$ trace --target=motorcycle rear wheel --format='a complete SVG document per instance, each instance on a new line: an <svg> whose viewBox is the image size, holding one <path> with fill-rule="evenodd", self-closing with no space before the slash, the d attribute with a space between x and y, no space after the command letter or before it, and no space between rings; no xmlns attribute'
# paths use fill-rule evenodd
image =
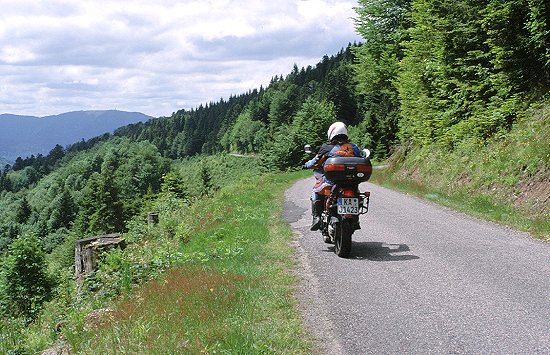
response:
<svg viewBox="0 0 550 355"><path fill-rule="evenodd" d="M337 255L342 258L346 258L349 257L351 250L353 229L348 220L343 220L335 225L335 246L334 250Z"/></svg>

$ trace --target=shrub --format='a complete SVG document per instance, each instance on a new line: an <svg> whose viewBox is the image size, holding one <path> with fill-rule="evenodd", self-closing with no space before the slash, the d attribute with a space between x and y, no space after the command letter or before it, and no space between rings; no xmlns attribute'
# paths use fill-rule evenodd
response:
<svg viewBox="0 0 550 355"><path fill-rule="evenodd" d="M43 303L49 300L52 296L53 280L47 273L46 266L45 254L36 238L32 235L27 235L17 239L10 245L8 255L2 265L2 269L0 275L0 310L5 314L24 317L28 320L33 320L39 312Z"/></svg>

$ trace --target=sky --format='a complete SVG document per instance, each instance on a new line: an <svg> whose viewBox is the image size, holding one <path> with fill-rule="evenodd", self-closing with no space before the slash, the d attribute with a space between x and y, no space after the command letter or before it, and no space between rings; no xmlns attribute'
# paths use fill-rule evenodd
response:
<svg viewBox="0 0 550 355"><path fill-rule="evenodd" d="M168 116L179 109L190 109L259 87L268 85L273 76L290 74L295 63L300 67L315 66L325 55L332 56L349 43L362 41L354 26L356 0L184 0L180 1L164 0L107 1L101 0L0 0L0 112L23 115L44 116L79 110L117 110L141 112L155 117Z"/></svg>

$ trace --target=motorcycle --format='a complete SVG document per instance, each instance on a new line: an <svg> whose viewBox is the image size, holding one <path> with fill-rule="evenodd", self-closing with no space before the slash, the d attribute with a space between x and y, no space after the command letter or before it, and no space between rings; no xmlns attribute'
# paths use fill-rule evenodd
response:
<svg viewBox="0 0 550 355"><path fill-rule="evenodd" d="M359 184L368 180L372 173L372 165L369 158L371 152L367 149L363 149L363 157L332 157L325 160L323 167L325 178L332 181L335 185L325 187L319 194L324 198L324 207L321 216L321 223L320 230L325 243L334 244L334 252L340 257L345 258L349 257L352 247L352 236L355 231L360 229L359 216L368 212L370 197L370 191L360 192ZM304 148L306 153L313 153L307 144Z"/></svg>

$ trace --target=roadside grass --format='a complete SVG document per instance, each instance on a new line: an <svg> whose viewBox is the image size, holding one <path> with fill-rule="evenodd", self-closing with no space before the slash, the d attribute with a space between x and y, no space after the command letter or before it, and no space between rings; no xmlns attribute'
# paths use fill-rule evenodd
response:
<svg viewBox="0 0 550 355"><path fill-rule="evenodd" d="M422 184L415 180L396 176L397 175L389 169L379 169L374 171L370 181L376 184L407 193L431 201L450 208L476 217L512 227L522 231L528 232L534 237L538 239L550 241L550 225L547 219L540 217L535 217L508 204L497 201L494 197L470 190L460 190L449 193L433 185Z"/></svg>
<svg viewBox="0 0 550 355"><path fill-rule="evenodd" d="M161 214L161 222L155 228L139 226L130 229L128 236L141 246L119 253L117 262L106 259L101 266L96 285L109 289L107 279L123 264L158 263L168 267L166 272L157 271L155 278L145 282L140 286L127 289L94 324L76 320L62 332L74 353L150 353L154 354L205 353L257 354L272 353L302 354L311 352L312 341L305 331L297 313L293 289L295 280L289 270L294 269L293 250L290 245L293 235L290 227L281 220L283 191L295 180L306 175L302 172L295 173L245 177L240 182L224 187L212 197L199 200L189 208L175 208L169 213Z"/></svg>
<svg viewBox="0 0 550 355"><path fill-rule="evenodd" d="M485 143L465 140L451 149L447 147L434 145L422 147L396 147L394 154L387 160L388 169L375 171L373 179L384 185L399 189L481 218L508 225L521 230L529 232L536 238L550 240L550 132L548 128L550 113L550 101L547 100L534 105L521 115L509 131L497 133Z"/></svg>

